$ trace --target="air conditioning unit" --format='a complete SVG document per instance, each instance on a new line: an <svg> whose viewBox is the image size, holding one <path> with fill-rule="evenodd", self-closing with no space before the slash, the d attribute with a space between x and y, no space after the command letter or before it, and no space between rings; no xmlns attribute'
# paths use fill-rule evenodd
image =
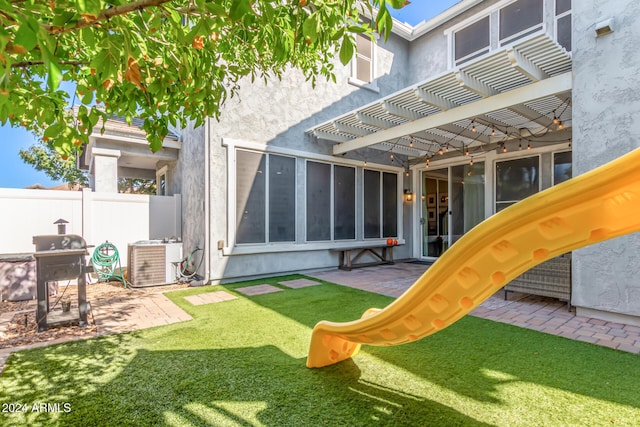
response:
<svg viewBox="0 0 640 427"><path fill-rule="evenodd" d="M161 240L143 240L128 245L128 281L135 287L139 287L159 285L175 283L177 279L177 270L182 259L182 243L178 242L165 242Z"/></svg>

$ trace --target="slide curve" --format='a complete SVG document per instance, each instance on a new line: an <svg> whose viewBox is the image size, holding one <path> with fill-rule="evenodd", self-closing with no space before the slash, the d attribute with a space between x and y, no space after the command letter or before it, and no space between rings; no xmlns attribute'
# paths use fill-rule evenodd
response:
<svg viewBox="0 0 640 427"><path fill-rule="evenodd" d="M321 321L313 329L307 364L310 368L327 366L349 358L359 351L361 344L387 346L412 342L439 331L460 319L513 279L539 263L575 249L640 230L640 149L636 149L612 162L532 196L492 216L468 232L445 252L406 292L385 308L367 310L359 320L342 323Z"/></svg>

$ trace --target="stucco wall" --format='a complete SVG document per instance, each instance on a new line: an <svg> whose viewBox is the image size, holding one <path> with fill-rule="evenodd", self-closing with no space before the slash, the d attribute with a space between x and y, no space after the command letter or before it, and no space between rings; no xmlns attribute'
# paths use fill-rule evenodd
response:
<svg viewBox="0 0 640 427"><path fill-rule="evenodd" d="M640 38L640 3L635 0L619 0L603 2L595 0L573 1L573 74L573 159L575 175L588 171L640 146L640 56L637 51ZM634 234L576 251L573 258L573 305L589 309L617 313L625 313L640 316L640 235ZM595 38L595 24L608 18L614 18L614 33ZM582 311L590 315L598 314Z"/></svg>
<svg viewBox="0 0 640 427"><path fill-rule="evenodd" d="M332 144L326 141L318 141L304 133L310 127L401 89L407 85L408 43L393 34L386 43L382 39L376 49L375 70L377 91L349 84L350 66L336 65L337 85L319 78L314 89L298 70L289 70L281 80L271 79L267 85L258 80L254 83L244 80L239 95L226 102L219 121L210 121L210 151L209 160L211 167L210 189L211 221L210 238L212 246L210 278L215 281L250 276L332 266L338 263L337 253L326 250L227 256L217 249L217 241L230 242L227 230L227 192L229 169L227 163L227 148L224 144L225 139L263 144L274 147L282 147L308 153L330 155ZM204 141L204 134L189 129L184 135L185 139L180 169L183 188L185 225L183 231L186 250L199 241L204 231L204 212L198 199L204 200L203 186L204 168L204 147L199 141ZM297 191L297 224L304 224L304 191ZM372 163L389 163L388 154L377 151L368 159ZM409 257L411 244L407 244L396 251L396 257ZM298 228L297 242L304 241L304 230ZM299 177L298 182L304 183L304 177ZM190 165L203 165L197 169ZM405 237L412 234L405 230ZM298 168L298 175L304 172ZM362 169L358 168L357 177Z"/></svg>

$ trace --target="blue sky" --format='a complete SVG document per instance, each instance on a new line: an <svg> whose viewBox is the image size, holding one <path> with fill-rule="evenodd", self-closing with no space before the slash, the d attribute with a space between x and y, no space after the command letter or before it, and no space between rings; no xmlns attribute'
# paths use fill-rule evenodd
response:
<svg viewBox="0 0 640 427"><path fill-rule="evenodd" d="M36 144L35 138L28 132L20 128L13 128L4 125L0 130L0 142L2 149L2 154L0 158L0 188L22 188L37 183L49 187L62 183L50 180L43 172L37 171L32 167L24 163L18 155L20 149L25 149L32 145ZM393 15L399 20L414 26L442 12L461 0L414 0L411 4L398 11L394 11Z"/></svg>

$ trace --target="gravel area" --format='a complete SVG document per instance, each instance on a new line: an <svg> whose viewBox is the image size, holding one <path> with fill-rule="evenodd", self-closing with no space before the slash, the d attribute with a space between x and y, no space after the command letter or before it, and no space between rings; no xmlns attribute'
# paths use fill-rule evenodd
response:
<svg viewBox="0 0 640 427"><path fill-rule="evenodd" d="M10 318L9 322L4 324L0 321L0 349L16 347L66 338L97 335L99 331L93 320L91 311L88 316L88 327L81 328L76 324L50 327L45 331L37 333L36 312L37 300L13 302L6 301L0 302L0 315L5 319ZM111 282L107 283L96 283L87 285L87 299L94 307L111 299L139 298L141 294L160 293L172 290L188 288L189 284L182 284L137 288L124 288L121 282ZM58 301L69 299L71 303L71 310L77 310L77 285L66 286L61 283L57 295L49 296L50 310L61 310L61 305Z"/></svg>

